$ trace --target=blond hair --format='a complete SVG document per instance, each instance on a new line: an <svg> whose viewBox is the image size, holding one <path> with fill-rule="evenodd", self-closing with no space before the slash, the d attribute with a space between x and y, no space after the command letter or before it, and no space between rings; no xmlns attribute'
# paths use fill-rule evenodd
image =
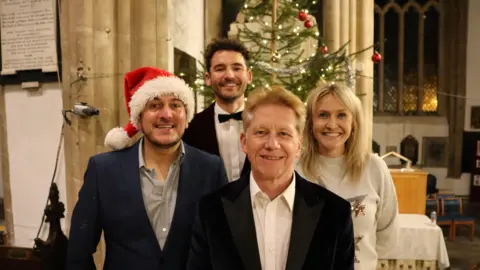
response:
<svg viewBox="0 0 480 270"><path fill-rule="evenodd" d="M253 90L249 95L244 110L242 114L244 128L245 132L250 124L253 113L255 109L263 105L279 105L287 107L293 110L295 114L297 122L296 127L298 134L301 135L304 128L306 109L305 111L305 106L299 98L291 92L280 86L275 85L270 87L260 87Z"/></svg>
<svg viewBox="0 0 480 270"><path fill-rule="evenodd" d="M331 84L321 86L311 91L307 99L307 109L306 124L303 133L303 146L304 148L300 157L300 165L304 175L308 179L312 181L316 181L321 178L322 166L318 159L319 154L318 143L314 137L313 124L313 118L315 114L316 104L327 95L332 95L342 102L346 108L352 115L352 132L345 144L345 154L346 170L345 174L352 180L358 180L363 172L368 157L370 153L367 140L367 131L365 127L362 107L361 102L352 90L343 84Z"/></svg>

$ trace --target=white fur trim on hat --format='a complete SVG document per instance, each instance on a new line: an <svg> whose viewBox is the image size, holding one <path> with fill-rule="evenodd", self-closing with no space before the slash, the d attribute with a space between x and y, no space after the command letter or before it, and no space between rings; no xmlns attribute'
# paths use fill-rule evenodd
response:
<svg viewBox="0 0 480 270"><path fill-rule="evenodd" d="M186 108L187 118L187 123L191 121L194 115L195 102L194 99L193 90L188 86L184 80L173 76L171 77L158 77L144 83L133 95L129 103L130 111L130 120L134 127L139 128L140 115L149 101L157 97L164 95L174 95L183 102Z"/></svg>
<svg viewBox="0 0 480 270"><path fill-rule="evenodd" d="M107 133L107 134L105 138L105 146L113 150L119 150L124 148L129 144L130 140L130 139L127 133L124 129L124 128L117 127L112 129Z"/></svg>

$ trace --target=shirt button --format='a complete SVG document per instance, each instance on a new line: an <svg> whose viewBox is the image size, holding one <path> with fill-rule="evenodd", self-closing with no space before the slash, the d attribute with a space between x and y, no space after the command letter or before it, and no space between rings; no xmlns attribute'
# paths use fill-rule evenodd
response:
<svg viewBox="0 0 480 270"><path fill-rule="evenodd" d="M162 231L165 232L166 232L167 229L166 228L162 228Z"/></svg>

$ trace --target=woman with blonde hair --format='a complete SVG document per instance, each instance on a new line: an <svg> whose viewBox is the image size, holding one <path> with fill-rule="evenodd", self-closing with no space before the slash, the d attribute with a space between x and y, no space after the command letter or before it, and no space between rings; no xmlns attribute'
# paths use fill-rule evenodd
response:
<svg viewBox="0 0 480 270"><path fill-rule="evenodd" d="M351 203L355 238L355 270L371 270L376 269L378 259L391 250L397 244L398 230L398 205L395 188L387 166L381 158L371 153L371 142L368 142L361 102L352 90L342 84L328 84L312 90L307 99L307 114L303 137L304 148L297 165L297 171L307 179L313 182L325 187Z"/></svg>

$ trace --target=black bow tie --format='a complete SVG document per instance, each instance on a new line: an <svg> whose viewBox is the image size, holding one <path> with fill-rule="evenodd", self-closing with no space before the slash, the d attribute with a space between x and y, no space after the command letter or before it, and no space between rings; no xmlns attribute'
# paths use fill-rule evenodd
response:
<svg viewBox="0 0 480 270"><path fill-rule="evenodd" d="M220 123L222 123L227 121L231 119L238 120L242 120L242 112L244 111L242 111L232 114L219 114L218 117Z"/></svg>

